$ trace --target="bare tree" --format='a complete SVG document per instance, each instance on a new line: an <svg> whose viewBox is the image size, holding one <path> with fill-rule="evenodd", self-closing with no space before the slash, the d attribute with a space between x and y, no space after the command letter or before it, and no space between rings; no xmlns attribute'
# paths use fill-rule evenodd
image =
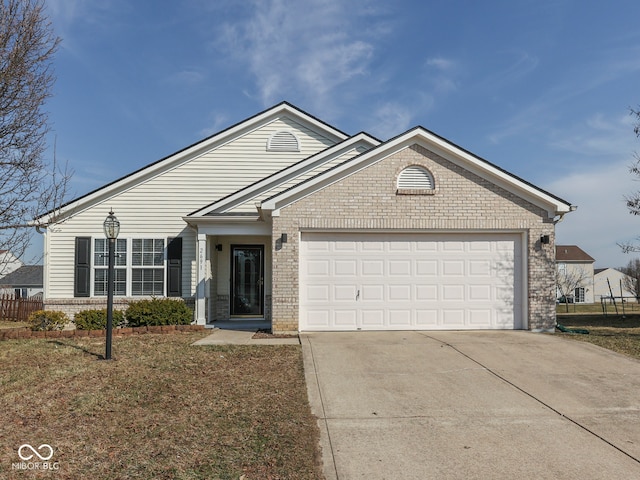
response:
<svg viewBox="0 0 640 480"><path fill-rule="evenodd" d="M556 270L556 281L557 289L561 299L564 299L567 313L569 310L569 300L573 298L575 302L574 294L576 289L582 286L589 277L589 275L586 270L581 267L563 264L558 264Z"/></svg>
<svg viewBox="0 0 640 480"><path fill-rule="evenodd" d="M630 213L634 215L640 215L640 191L635 192L635 193L625 196L626 205ZM629 169L631 174L640 179L640 154L637 153L634 155L635 161ZM630 114L636 118L636 122L634 126L634 132L638 138L640 135L640 110L630 109ZM629 242L629 243L618 244L625 253L640 251L640 246L634 243ZM640 236L635 239L640 242Z"/></svg>
<svg viewBox="0 0 640 480"><path fill-rule="evenodd" d="M49 131L48 118L44 105L49 97L55 80L52 64L60 39L54 35L52 25L44 10L44 0L3 0L0 4L0 250L9 250L17 257L21 257L30 243L36 217L43 212L52 212L45 218L52 220L56 209L64 200L70 174L56 165L55 157L49 161L45 160L46 138ZM47 221L40 220L43 226Z"/></svg>
<svg viewBox="0 0 640 480"><path fill-rule="evenodd" d="M626 267L619 268L619 270L627 276L623 278L623 285L624 289L633 294L636 298L640 298L640 259L635 259L629 261Z"/></svg>

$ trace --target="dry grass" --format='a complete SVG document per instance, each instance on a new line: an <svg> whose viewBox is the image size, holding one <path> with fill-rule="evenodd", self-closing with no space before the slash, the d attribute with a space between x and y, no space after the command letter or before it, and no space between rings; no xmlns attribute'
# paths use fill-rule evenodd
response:
<svg viewBox="0 0 640 480"><path fill-rule="evenodd" d="M4 320L0 320L0 329L8 329L15 328L28 327L30 323L24 322L12 321Z"/></svg>
<svg viewBox="0 0 640 480"><path fill-rule="evenodd" d="M589 335L573 334L558 334L572 339L589 342L614 351L640 359L640 315L615 316L609 315L605 317L601 315L576 315L564 316L558 315L557 322L567 327L585 329L589 330Z"/></svg>
<svg viewBox="0 0 640 480"><path fill-rule="evenodd" d="M0 348L0 425L0 478L119 479L320 479L317 425L308 405L300 346L190 346L192 342L203 337L203 333L181 333L170 335L145 335L114 338L113 361L100 360L104 350L104 338L4 341ZM24 442L36 446L46 443L54 448L53 461L60 463L57 472L28 472L25 476L12 469L12 462L20 462L16 451Z"/></svg>

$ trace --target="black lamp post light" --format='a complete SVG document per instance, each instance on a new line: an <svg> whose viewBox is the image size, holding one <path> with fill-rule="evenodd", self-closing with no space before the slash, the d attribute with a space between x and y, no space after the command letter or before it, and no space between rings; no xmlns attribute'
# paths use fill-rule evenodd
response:
<svg viewBox="0 0 640 480"><path fill-rule="evenodd" d="M120 223L111 209L103 224L104 233L108 241L108 265L107 288L107 317L106 346L105 359L110 361L111 357L113 319L113 306L114 284L115 245L116 240L118 236L120 228Z"/></svg>

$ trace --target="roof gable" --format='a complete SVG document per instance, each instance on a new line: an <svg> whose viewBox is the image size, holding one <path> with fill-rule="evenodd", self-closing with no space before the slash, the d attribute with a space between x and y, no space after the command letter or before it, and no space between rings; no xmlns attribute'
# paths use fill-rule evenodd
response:
<svg viewBox="0 0 640 480"><path fill-rule="evenodd" d="M63 220L68 216L83 210L169 171L195 158L229 143L278 119L290 125L301 125L328 139L332 143L340 142L348 138L347 134L310 115L287 102L283 102L251 117L157 161L147 165L131 173L65 204L55 213L58 221ZM53 210L42 215L38 220L42 220L51 215Z"/></svg>
<svg viewBox="0 0 640 480"><path fill-rule="evenodd" d="M277 210L311 194L391 155L413 145L418 144L469 171L538 206L547 210L550 218L573 211L576 207L554 195L541 189L526 181L452 143L422 127L416 127L367 152L286 190L271 197L262 202L262 208L266 210Z"/></svg>
<svg viewBox="0 0 640 480"><path fill-rule="evenodd" d="M350 154L355 156L380 144L382 142L362 132L282 170L198 210L188 215L190 218L227 213L235 208L252 201L258 201L286 189L288 185L300 183L300 179L306 176L313 176L314 172L325 171L327 165L337 161Z"/></svg>

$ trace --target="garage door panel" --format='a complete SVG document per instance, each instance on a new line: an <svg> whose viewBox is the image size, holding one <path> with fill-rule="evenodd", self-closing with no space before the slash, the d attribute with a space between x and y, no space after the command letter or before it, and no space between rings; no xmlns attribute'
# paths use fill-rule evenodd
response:
<svg viewBox="0 0 640 480"><path fill-rule="evenodd" d="M407 327L411 326L411 310L405 309L388 309L388 323L390 327Z"/></svg>
<svg viewBox="0 0 640 480"><path fill-rule="evenodd" d="M465 300L465 289L464 285L458 285L452 284L454 285L442 285L442 299L446 301L455 301L457 302Z"/></svg>
<svg viewBox="0 0 640 480"><path fill-rule="evenodd" d="M388 288L388 299L390 302L401 301L409 301L411 298L411 290L412 288L410 284L404 285L390 285Z"/></svg>
<svg viewBox="0 0 640 480"><path fill-rule="evenodd" d="M330 289L330 285L310 285L305 288L306 295L303 295L303 298L311 302L326 302L330 301L330 294L329 296Z"/></svg>
<svg viewBox="0 0 640 480"><path fill-rule="evenodd" d="M409 329L458 329L521 328L523 306L527 300L523 298L521 234L371 234L361 233L339 234L303 234L300 249L300 326L302 330Z"/></svg>
<svg viewBox="0 0 640 480"><path fill-rule="evenodd" d="M416 269L416 275L423 277L432 277L437 276L438 268L438 260L419 260L419 259L415 261Z"/></svg>
<svg viewBox="0 0 640 480"><path fill-rule="evenodd" d="M380 309L362 309L361 313L362 315L362 327L384 327L385 323L384 321L385 317L384 311Z"/></svg>
<svg viewBox="0 0 640 480"><path fill-rule="evenodd" d="M444 308L442 311L443 326L444 325L451 327L463 327L465 323L465 309L448 309Z"/></svg>
<svg viewBox="0 0 640 480"><path fill-rule="evenodd" d="M363 259L361 263L361 274L366 277L367 276L372 276L378 278L384 274L384 260L379 260Z"/></svg>
<svg viewBox="0 0 640 480"><path fill-rule="evenodd" d="M418 308L416 311L416 326L421 327L427 327L432 328L437 327L438 323L438 318L439 314L438 310L430 309L422 309Z"/></svg>
<svg viewBox="0 0 640 480"><path fill-rule="evenodd" d="M353 309L334 309L333 321L334 325L339 328L343 328L356 329L357 325L357 310Z"/></svg>
<svg viewBox="0 0 640 480"><path fill-rule="evenodd" d="M326 329L331 328L330 313L327 309L316 310L309 308L306 312L306 318L308 327L314 329Z"/></svg>
<svg viewBox="0 0 640 480"><path fill-rule="evenodd" d="M411 260L390 260L388 263L388 272L389 276L407 276L411 275Z"/></svg>
<svg viewBox="0 0 640 480"><path fill-rule="evenodd" d="M491 326L491 319L493 313L491 309L468 309L469 320L469 324L477 328L487 328Z"/></svg>
<svg viewBox="0 0 640 480"><path fill-rule="evenodd" d="M351 302L356 300L357 292L357 287L352 284L343 285L339 284L333 284L333 299L336 301L347 301Z"/></svg>
<svg viewBox="0 0 640 480"><path fill-rule="evenodd" d="M485 301L489 302L493 300L492 290L489 285L470 285L468 289L468 299L471 301Z"/></svg>
<svg viewBox="0 0 640 480"><path fill-rule="evenodd" d="M424 285L418 284L420 285L416 285L416 295L415 299L419 302L429 301L433 301L438 299L438 289L437 285Z"/></svg>
<svg viewBox="0 0 640 480"><path fill-rule="evenodd" d="M307 275L314 276L328 276L330 271L330 264L329 260L309 260L306 265L307 269Z"/></svg>
<svg viewBox="0 0 640 480"><path fill-rule="evenodd" d="M353 277L357 275L357 265L356 260L337 260L333 262L334 266L334 276L339 277L345 276L349 276Z"/></svg>
<svg viewBox="0 0 640 480"><path fill-rule="evenodd" d="M469 260L468 263L468 273L470 276L474 276L489 277L491 274L491 262L488 260Z"/></svg>
<svg viewBox="0 0 640 480"><path fill-rule="evenodd" d="M460 260L446 260L442 262L442 271L444 276L464 276L464 261Z"/></svg>

